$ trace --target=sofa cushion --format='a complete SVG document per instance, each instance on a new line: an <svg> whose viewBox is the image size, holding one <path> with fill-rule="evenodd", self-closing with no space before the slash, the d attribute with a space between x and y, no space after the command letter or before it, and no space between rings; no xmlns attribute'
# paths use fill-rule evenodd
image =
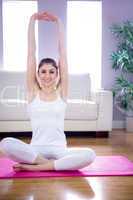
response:
<svg viewBox="0 0 133 200"><path fill-rule="evenodd" d="M17 99L26 99L26 72L16 72L4 71L0 71L0 99L4 98L5 99L12 99L10 98ZM69 74L68 94L68 98L71 99L83 99L90 100L91 86L91 84L90 75L86 73L87 74Z"/></svg>
<svg viewBox="0 0 133 200"><path fill-rule="evenodd" d="M68 99L68 106L67 104L65 119L72 120L70 119L79 120L97 120L98 116L98 104L97 104L93 101L84 100L76 99Z"/></svg>
<svg viewBox="0 0 133 200"><path fill-rule="evenodd" d="M24 72L16 72L4 71L0 71L0 99L25 99L26 93L26 73Z"/></svg>
<svg viewBox="0 0 133 200"><path fill-rule="evenodd" d="M14 72L0 71L0 120L25 120L29 119L28 116L26 108L26 101L25 103L26 95L26 80L25 82L26 73L24 72ZM69 78L68 99L70 99L68 105L68 107L66 111L66 119L83 119L89 120L87 119L92 119L92 120L97 118L97 106L94 102L90 101L90 95L91 89L90 78L89 74L69 74Z"/></svg>
<svg viewBox="0 0 133 200"><path fill-rule="evenodd" d="M91 84L90 75L88 74L70 74L69 77L68 92L68 99L75 99L90 100L91 92Z"/></svg>
<svg viewBox="0 0 133 200"><path fill-rule="evenodd" d="M18 120L18 121L21 120L27 120L29 119L26 107L26 102L25 100L9 99L2 99L4 100L0 100L0 121L9 120L9 121Z"/></svg>
<svg viewBox="0 0 133 200"><path fill-rule="evenodd" d="M65 119L70 120L96 120L98 116L98 104L97 104L93 101L81 100L76 99L72 100L68 99L68 102L66 110ZM1 121L6 120L18 120L16 121L23 120L29 120L28 114L27 111L27 104L25 100L7 99L9 100L1 100L0 103L0 110L1 114L0 115L0 119Z"/></svg>

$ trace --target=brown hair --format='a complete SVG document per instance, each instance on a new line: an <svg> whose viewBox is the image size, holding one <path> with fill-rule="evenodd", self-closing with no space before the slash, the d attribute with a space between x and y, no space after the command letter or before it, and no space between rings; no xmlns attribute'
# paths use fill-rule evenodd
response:
<svg viewBox="0 0 133 200"><path fill-rule="evenodd" d="M43 58L40 62L38 66L38 71L39 73L39 69L40 69L42 65L47 64L51 64L54 68L55 66L57 73L58 71L58 67L55 60L51 58Z"/></svg>

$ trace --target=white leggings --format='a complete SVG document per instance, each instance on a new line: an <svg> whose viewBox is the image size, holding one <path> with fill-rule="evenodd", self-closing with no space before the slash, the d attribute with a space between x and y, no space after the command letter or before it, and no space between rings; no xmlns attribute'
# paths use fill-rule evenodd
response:
<svg viewBox="0 0 133 200"><path fill-rule="evenodd" d="M53 146L34 146L26 143L18 139L10 137L9 137L2 139L0 142L0 149L4 151L8 157L15 161L22 163L33 164L38 155L42 155L44 158L49 159L55 159L54 164L55 170L72 170L79 169L85 167L94 161L94 160L96 156L95 152L91 149L89 148L72 148Z"/></svg>

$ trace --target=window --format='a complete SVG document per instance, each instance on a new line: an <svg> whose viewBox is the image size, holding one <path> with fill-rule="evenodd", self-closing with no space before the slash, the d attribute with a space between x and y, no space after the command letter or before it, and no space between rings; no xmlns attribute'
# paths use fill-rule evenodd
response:
<svg viewBox="0 0 133 200"><path fill-rule="evenodd" d="M20 1L22 0L16 1L10 1L6 0L4 1L3 2L3 46L4 50L3 54L4 60L4 70L15 71L23 71L26 69L27 49L27 30L29 21L29 17L34 13L37 12L37 1Z"/></svg>
<svg viewBox="0 0 133 200"><path fill-rule="evenodd" d="M69 72L72 73L90 73L92 80L92 87L96 89L100 88L101 86L101 36L101 29L102 25L101 12L101 2L99 1L68 1L67 6L67 48Z"/></svg>

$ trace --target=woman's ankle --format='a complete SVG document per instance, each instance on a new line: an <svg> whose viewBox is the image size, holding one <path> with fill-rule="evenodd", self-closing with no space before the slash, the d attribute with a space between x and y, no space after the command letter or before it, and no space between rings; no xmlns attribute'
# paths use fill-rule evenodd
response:
<svg viewBox="0 0 133 200"><path fill-rule="evenodd" d="M48 162L49 160L45 158L40 155L38 155L36 159L35 159L33 164L44 164Z"/></svg>
<svg viewBox="0 0 133 200"><path fill-rule="evenodd" d="M38 166L38 170L44 171L47 170L55 170L55 163L54 165L55 160L49 160L49 161L43 164L39 164Z"/></svg>
<svg viewBox="0 0 133 200"><path fill-rule="evenodd" d="M3 150L0 149L0 157L2 157L6 156L6 155Z"/></svg>

